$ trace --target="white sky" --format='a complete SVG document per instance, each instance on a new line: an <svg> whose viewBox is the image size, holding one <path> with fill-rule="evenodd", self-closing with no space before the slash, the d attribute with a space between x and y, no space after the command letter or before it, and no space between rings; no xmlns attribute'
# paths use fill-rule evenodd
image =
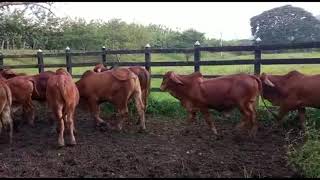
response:
<svg viewBox="0 0 320 180"><path fill-rule="evenodd" d="M222 34L222 38L226 40L235 39L250 38L251 36L250 18L263 12L264 11L277 7L289 4L293 6L300 7L311 13L315 16L320 14L320 2L56 2L54 6L54 10L58 16L84 17L86 20L97 19L101 19L107 21L113 18L118 18L128 23L132 22L145 25L151 24L159 24L164 25L172 29L181 31L192 28L205 33L206 37L220 39L220 31Z"/></svg>

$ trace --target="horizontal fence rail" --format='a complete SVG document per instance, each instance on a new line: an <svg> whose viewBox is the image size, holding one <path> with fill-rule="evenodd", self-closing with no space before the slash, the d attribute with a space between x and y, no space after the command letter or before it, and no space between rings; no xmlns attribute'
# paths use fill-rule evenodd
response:
<svg viewBox="0 0 320 180"><path fill-rule="evenodd" d="M92 67L99 63L102 63L107 66L144 66L151 73L151 67L174 66L193 66L195 72L200 71L201 66L232 65L254 65L254 74L259 75L261 70L261 65L273 65L296 64L320 64L320 58L304 58L282 59L262 59L261 56L263 51L276 50L303 49L320 48L320 42L299 43L291 44L258 45L260 44L248 46L233 46L211 47L201 47L199 42L195 42L194 48L151 48L148 43L144 49L139 49L131 50L129 49L113 50L102 47L101 51L76 52L72 52L69 47L66 48L65 53L44 53L40 50L35 54L7 55L0 53L0 67L3 68L21 69L26 68L38 68L38 72L43 72L45 68L54 68L65 67L71 73L74 78L81 78L81 74L72 74L72 67ZM224 51L237 52L246 51L253 52L255 58L251 59L231 60L209 60L201 61L201 52L222 52ZM169 60L158 62L152 61L152 53L166 54L169 53L176 53L193 54L193 60L189 61L177 61ZM144 55L144 62L108 62L108 55L117 55L120 54L140 54ZM4 60L10 58L33 58L37 59L37 64L19 65L5 65ZM72 62L72 58L78 56L101 56L101 62L90 62L76 63ZM65 58L65 63L55 64L44 64L47 57L60 57ZM151 78L162 78L163 74L151 74ZM217 75L204 75L205 78L212 78L217 77ZM160 88L151 88L151 91L156 92L160 92Z"/></svg>

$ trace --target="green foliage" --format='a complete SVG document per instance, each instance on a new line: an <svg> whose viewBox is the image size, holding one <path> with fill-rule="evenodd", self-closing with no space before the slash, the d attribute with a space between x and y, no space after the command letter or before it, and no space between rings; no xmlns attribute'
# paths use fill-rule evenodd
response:
<svg viewBox="0 0 320 180"><path fill-rule="evenodd" d="M291 149L288 154L290 158L289 157L289 161L299 169L301 169L306 177L313 178L319 178L320 176L320 138L319 129L314 127L314 125L310 125L307 130L306 133L307 141L300 147L295 148L291 147Z"/></svg>
<svg viewBox="0 0 320 180"><path fill-rule="evenodd" d="M162 25L157 25L151 24L146 26L133 23L129 24L119 19L112 19L106 22L101 20L91 20L89 23L82 18L72 18L66 17L62 18L56 17L51 14L40 12L34 16L30 16L24 11L17 9L13 11L2 11L0 14L0 39L1 49L31 49L63 50L67 45L73 50L79 50L84 51L99 50L103 46L112 49L142 49L148 42L152 47L159 48L170 48L174 47L179 48L192 48L195 42L198 41L204 45L218 45L220 40L212 39L205 39L204 33L191 29L186 30L182 32L176 31ZM241 41L223 41L224 45L239 44ZM191 55L186 53L184 59L190 60Z"/></svg>
<svg viewBox="0 0 320 180"><path fill-rule="evenodd" d="M271 9L251 18L250 21L252 35L256 38L260 38L262 44L282 43L301 42L320 41L320 21L315 18L310 12L308 12L301 8L291 6L290 4L285 6L279 7Z"/></svg>

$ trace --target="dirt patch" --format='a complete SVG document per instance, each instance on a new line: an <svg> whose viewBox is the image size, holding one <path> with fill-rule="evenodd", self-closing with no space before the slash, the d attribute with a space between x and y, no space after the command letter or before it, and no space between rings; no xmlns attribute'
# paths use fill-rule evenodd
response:
<svg viewBox="0 0 320 180"><path fill-rule="evenodd" d="M282 131L270 131L270 127L260 127L256 139L252 140L243 135L239 136L234 130L235 124L228 121L217 121L216 125L223 138L217 140L203 120L186 128L184 121L147 117L147 133L137 133L138 129L137 125L125 126L126 132L120 133L113 131L101 131L94 128L93 120L89 117L89 113L78 110L76 114L77 121L76 126L78 132L76 138L78 145L71 147L57 148L57 134L50 133L51 129L48 124L44 111L38 112L41 118L36 121L36 127L32 128L25 125L21 126L19 132L15 133L12 146L7 145L2 135L0 139L0 177L293 177L299 175L287 164L286 147L287 149L286 133Z"/></svg>

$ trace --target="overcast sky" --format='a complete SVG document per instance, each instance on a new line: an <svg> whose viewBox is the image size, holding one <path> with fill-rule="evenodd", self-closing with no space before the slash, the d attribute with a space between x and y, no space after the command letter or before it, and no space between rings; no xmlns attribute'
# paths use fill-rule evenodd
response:
<svg viewBox="0 0 320 180"><path fill-rule="evenodd" d="M118 18L128 23L132 22L147 25L151 23L164 25L172 29L181 31L192 28L205 33L206 37L220 39L220 32L222 33L222 37L224 40L250 38L251 37L250 26L250 18L263 12L264 11L277 7L289 4L293 6L300 7L310 12L315 16L320 14L320 2L55 2L55 11L58 16L82 17L87 20L96 19L100 19L107 21L113 18Z"/></svg>

